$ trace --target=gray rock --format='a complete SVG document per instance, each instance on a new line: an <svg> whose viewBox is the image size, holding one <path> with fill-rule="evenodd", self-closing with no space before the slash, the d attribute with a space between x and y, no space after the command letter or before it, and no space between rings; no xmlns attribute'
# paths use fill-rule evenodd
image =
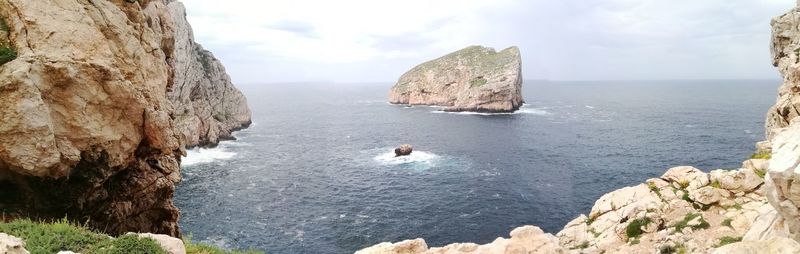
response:
<svg viewBox="0 0 800 254"><path fill-rule="evenodd" d="M173 104L175 108L175 126L179 134L186 139L185 145L189 147L196 146L214 146L221 140L232 139L231 132L248 126L251 122L251 113L244 95L234 86L220 61L215 58L213 54L194 41L193 32L186 18L186 11L184 5L178 1L173 1L167 5L174 24L175 47L172 62L174 69L174 83L167 92L167 97Z"/></svg>
<svg viewBox="0 0 800 254"><path fill-rule="evenodd" d="M396 156L406 156L410 155L413 151L413 150L412 146L408 144L404 144L394 150Z"/></svg>
<svg viewBox="0 0 800 254"><path fill-rule="evenodd" d="M417 66L403 75L389 93L389 102L395 104L430 105L445 106L447 111L504 112L512 112L520 108L524 102L522 96L522 82L521 59L518 47L511 47L498 52L491 48L479 46L471 46Z"/></svg>

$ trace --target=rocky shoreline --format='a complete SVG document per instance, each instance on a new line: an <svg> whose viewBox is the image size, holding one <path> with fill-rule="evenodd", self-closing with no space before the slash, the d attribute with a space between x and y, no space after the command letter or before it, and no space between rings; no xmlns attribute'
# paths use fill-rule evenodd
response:
<svg viewBox="0 0 800 254"><path fill-rule="evenodd" d="M221 139L231 138L231 132L250 125L250 113L245 96L234 87L220 62L195 42L182 3L171 0L110 1L32 1L10 0L0 2L0 17L3 21L2 44L15 48L15 59L0 65L0 154L0 210L7 215L47 220L65 218L77 222L88 222L88 226L112 235L119 235L128 232L147 232L179 236L178 222L179 212L172 202L175 185L181 180L180 160L187 147L215 145Z"/></svg>
<svg viewBox="0 0 800 254"><path fill-rule="evenodd" d="M800 253L800 190L792 181L800 177L800 126L797 109L800 103L800 54L796 51L800 44L800 6L772 21L773 34L772 53L774 62L784 79L776 104L768 111L765 125L767 140L756 145L757 151L753 159L744 161L740 170L713 170L709 174L689 166L672 168L659 178L654 178L636 186L626 187L604 195L597 201L588 215L581 215L571 221L559 232L554 235L546 233L534 226L525 226L512 230L509 238L498 238L489 244L456 243L441 247L429 248L423 239L408 240L395 243L382 243L357 251L358 254L424 253L428 254L485 253Z"/></svg>

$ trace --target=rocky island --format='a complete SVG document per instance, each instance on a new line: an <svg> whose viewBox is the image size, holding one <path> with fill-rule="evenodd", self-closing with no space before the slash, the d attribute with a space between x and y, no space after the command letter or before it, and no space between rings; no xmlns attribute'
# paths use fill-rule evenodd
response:
<svg viewBox="0 0 800 254"><path fill-rule="evenodd" d="M394 104L427 105L444 106L446 111L464 111L498 113L511 112L518 110L524 102L522 95L522 75L520 50L516 47L511 47L498 52L491 48L479 46L471 46L419 65L402 75L396 84L391 89L389 93L389 102Z"/></svg>
<svg viewBox="0 0 800 254"><path fill-rule="evenodd" d="M179 213L172 200L176 184L181 180L180 162L187 146L212 145L221 139L230 138L230 132L250 124L250 112L245 98L232 84L220 62L193 40L181 2L169 0L111 1L42 1L8 0L0 2L0 54L0 156L0 212L7 216L40 219L68 219L113 235L129 232L147 232L179 236L178 221Z"/></svg>
<svg viewBox="0 0 800 254"><path fill-rule="evenodd" d="M708 173L689 166L671 168L663 175L635 186L627 187L605 194L597 200L588 215L580 215L554 234L547 233L535 226L522 226L510 232L509 238L499 238L488 244L460 243L430 248L424 239L407 240L394 243L385 242L357 251L356 254L378 254L421 253L429 254L488 253L661 253L800 253L800 189L792 182L800 177L800 116L797 109L800 105L800 64L798 64L800 43L800 7L772 20L772 48L773 62L783 77L777 102L767 114L766 129L767 141L756 144L756 153L742 164L741 168L732 170L712 170ZM421 89L413 91L419 98L443 99L420 93Z"/></svg>

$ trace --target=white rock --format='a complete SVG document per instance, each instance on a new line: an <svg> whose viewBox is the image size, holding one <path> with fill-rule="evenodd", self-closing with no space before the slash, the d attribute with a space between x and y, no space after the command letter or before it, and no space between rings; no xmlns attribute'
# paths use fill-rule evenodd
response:
<svg viewBox="0 0 800 254"><path fill-rule="evenodd" d="M159 234L143 233L139 233L138 236L152 239L156 241L167 253L172 254L186 254L186 251L184 243L181 239L175 238L167 235Z"/></svg>
<svg viewBox="0 0 800 254"><path fill-rule="evenodd" d="M0 254L30 254L25 248L25 242L21 239L4 233L0 233Z"/></svg>
<svg viewBox="0 0 800 254"><path fill-rule="evenodd" d="M793 240L788 238L774 238L764 241L743 241L726 245L717 249L712 253L716 254L785 254L789 254L800 253L800 244Z"/></svg>

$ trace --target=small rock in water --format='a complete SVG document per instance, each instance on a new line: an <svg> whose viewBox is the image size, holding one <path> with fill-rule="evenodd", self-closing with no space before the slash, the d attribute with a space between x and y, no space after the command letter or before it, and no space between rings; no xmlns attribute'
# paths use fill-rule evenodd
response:
<svg viewBox="0 0 800 254"><path fill-rule="evenodd" d="M407 144L404 144L394 150L396 156L407 156L411 154L413 150L411 145Z"/></svg>

